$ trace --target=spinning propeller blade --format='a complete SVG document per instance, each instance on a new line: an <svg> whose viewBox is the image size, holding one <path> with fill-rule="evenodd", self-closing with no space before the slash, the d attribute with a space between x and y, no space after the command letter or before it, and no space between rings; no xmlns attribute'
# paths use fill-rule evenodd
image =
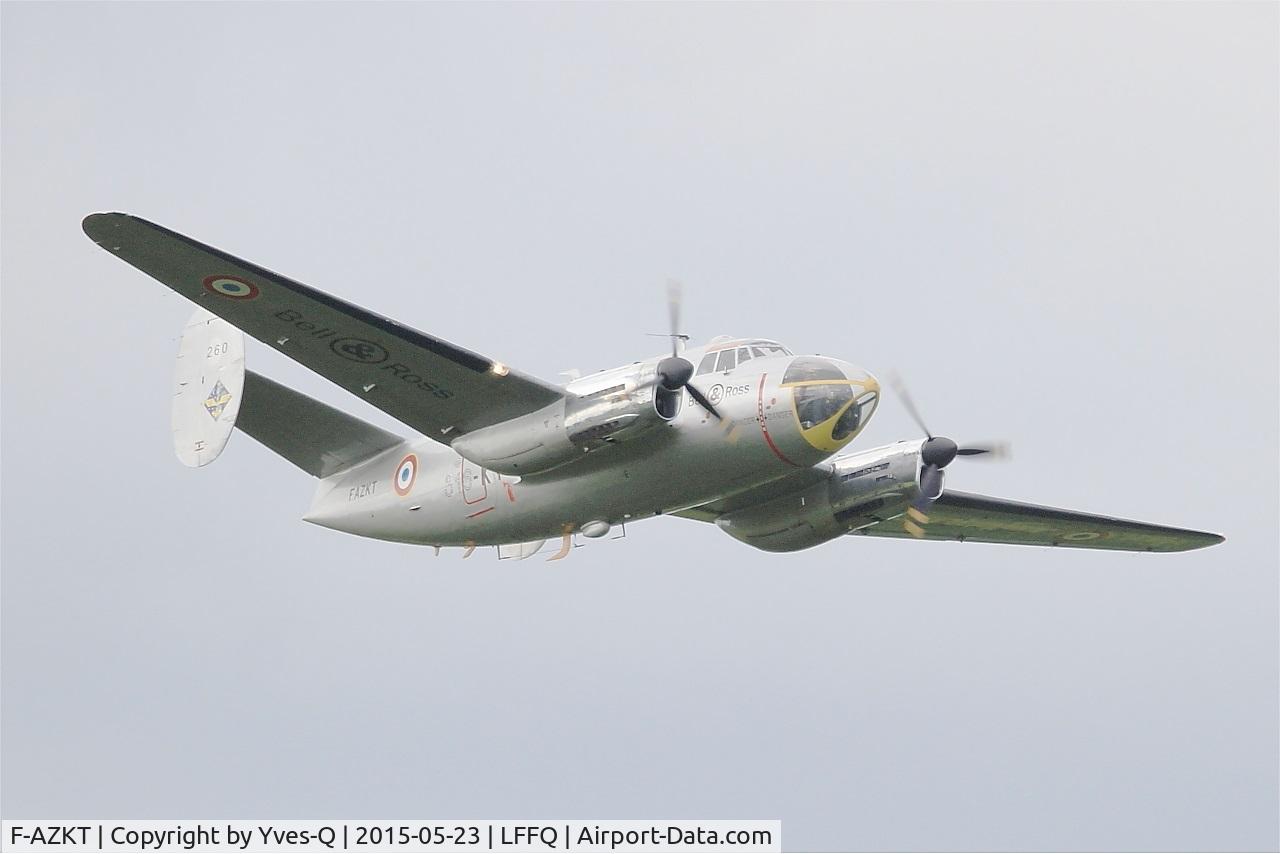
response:
<svg viewBox="0 0 1280 854"><path fill-rule="evenodd" d="M962 447L949 438L934 435L928 430L901 377L892 373L891 381L896 393L902 401L909 414L927 437L921 447L920 456L922 466L919 479L919 494L906 511L903 521L904 530L913 537L924 538L929 520L928 511L935 500L940 497L943 491L945 476L944 469L958 457L978 457L990 460L1007 459L1010 454L1008 442L988 442L976 443Z"/></svg>
<svg viewBox="0 0 1280 854"><path fill-rule="evenodd" d="M680 322L682 310L683 288L680 282L674 279L669 279L667 289L669 317L669 324L672 352L672 357L679 356L679 343L688 338L680 332Z"/></svg>
<svg viewBox="0 0 1280 854"><path fill-rule="evenodd" d="M957 454L961 456L975 456L984 455L983 459L988 461L1005 460L1011 458L1011 448L1007 442L992 441L988 442L971 443L958 449Z"/></svg>
<svg viewBox="0 0 1280 854"><path fill-rule="evenodd" d="M915 405L900 374L894 372L889 375L890 383L911 417L925 434L927 438L933 439L933 435L924 422Z"/></svg>

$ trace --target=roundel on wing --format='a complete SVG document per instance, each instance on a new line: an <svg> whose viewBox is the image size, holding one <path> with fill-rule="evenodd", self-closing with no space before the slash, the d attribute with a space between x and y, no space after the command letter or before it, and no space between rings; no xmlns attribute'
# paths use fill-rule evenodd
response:
<svg viewBox="0 0 1280 854"><path fill-rule="evenodd" d="M407 496L410 492L416 479L418 460L415 454L408 454L400 462L396 470L393 483L396 493L401 496Z"/></svg>
<svg viewBox="0 0 1280 854"><path fill-rule="evenodd" d="M240 278L226 275L207 276L203 281L203 287L208 291L218 295L235 299L251 299L259 296L259 288L252 283Z"/></svg>

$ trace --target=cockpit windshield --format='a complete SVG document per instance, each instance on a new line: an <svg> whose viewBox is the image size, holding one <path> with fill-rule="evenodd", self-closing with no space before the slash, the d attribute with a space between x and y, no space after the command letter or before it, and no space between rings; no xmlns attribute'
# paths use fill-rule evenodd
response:
<svg viewBox="0 0 1280 854"><path fill-rule="evenodd" d="M783 385L793 388L793 404L802 434L813 445L824 450L835 451L853 437L866 423L873 413L878 401L877 386L862 379L848 377L839 366L822 358L800 357L792 362L783 379Z"/></svg>

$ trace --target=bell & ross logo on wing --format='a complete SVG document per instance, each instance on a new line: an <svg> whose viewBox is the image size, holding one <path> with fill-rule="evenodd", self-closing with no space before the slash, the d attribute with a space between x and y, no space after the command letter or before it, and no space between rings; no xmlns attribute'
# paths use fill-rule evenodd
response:
<svg viewBox="0 0 1280 854"><path fill-rule="evenodd" d="M331 349L338 355L351 361L367 364L380 364L389 358L389 352L378 344L362 339L348 337L334 340L330 345Z"/></svg>
<svg viewBox="0 0 1280 854"><path fill-rule="evenodd" d="M365 365L377 365L380 372L385 371L406 384L420 389L441 400L454 397L453 392L420 369L416 369L392 357L388 349L370 340L348 336L341 336L341 331L321 322L308 320L299 310L287 308L273 313L273 317L289 325L294 332L276 340L277 346L282 347L291 342L295 335L300 339L321 340L328 342L331 352L345 360Z"/></svg>

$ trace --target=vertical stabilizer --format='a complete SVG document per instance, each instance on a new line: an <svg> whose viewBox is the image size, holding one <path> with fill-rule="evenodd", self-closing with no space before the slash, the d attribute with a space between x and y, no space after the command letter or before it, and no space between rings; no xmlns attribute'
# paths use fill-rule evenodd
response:
<svg viewBox="0 0 1280 854"><path fill-rule="evenodd" d="M244 384L244 342L242 332L204 309L197 309L185 327L176 362L172 411L172 429L175 452L182 463L191 467L204 466L216 459L225 446L233 429L243 396Z"/></svg>

